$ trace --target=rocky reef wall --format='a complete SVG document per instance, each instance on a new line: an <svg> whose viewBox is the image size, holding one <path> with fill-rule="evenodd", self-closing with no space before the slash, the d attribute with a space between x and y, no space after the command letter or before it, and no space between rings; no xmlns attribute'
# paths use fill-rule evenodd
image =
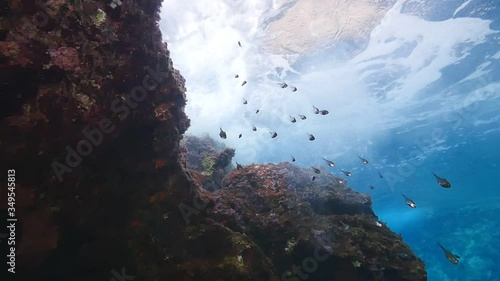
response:
<svg viewBox="0 0 500 281"><path fill-rule="evenodd" d="M184 78L172 66L172 60L158 28L160 0L126 1L115 7L110 6L111 1L29 1L0 1L0 171L15 170L16 216L19 220L16 230L16 276L21 280L109 280L124 268L127 274L150 280L160 275L144 268L163 260L159 256L160 247L152 247L156 228L163 223L162 217L169 209L175 209L169 219L184 221L177 207L180 203L194 197L196 190L182 170L179 154L179 142L190 123L184 112L185 100ZM2 179L1 209L7 211L7 189Z"/></svg>

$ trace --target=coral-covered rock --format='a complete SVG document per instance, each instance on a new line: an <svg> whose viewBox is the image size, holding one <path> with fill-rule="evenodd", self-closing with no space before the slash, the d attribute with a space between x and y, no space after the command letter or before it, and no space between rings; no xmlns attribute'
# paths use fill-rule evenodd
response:
<svg viewBox="0 0 500 281"><path fill-rule="evenodd" d="M333 176L324 171L312 181L310 177L314 174L313 170L300 168L290 163L281 163L277 165L249 165L240 170L233 170L223 180L224 188L213 193L215 204L209 211L209 215L222 222L230 229L248 235L272 261L282 280L301 280L306 275L315 280L427 280L423 262L414 255L406 244L377 219L371 209L371 201L369 196L358 193L341 183L342 179Z"/></svg>
<svg viewBox="0 0 500 281"><path fill-rule="evenodd" d="M224 144L218 142L208 136L202 137L198 137L189 135L184 138L181 145L185 148L187 157L187 166L193 174L197 182L204 188L211 191L221 188L222 179L227 173L227 171L233 168L231 161L235 154L235 150L224 146Z"/></svg>

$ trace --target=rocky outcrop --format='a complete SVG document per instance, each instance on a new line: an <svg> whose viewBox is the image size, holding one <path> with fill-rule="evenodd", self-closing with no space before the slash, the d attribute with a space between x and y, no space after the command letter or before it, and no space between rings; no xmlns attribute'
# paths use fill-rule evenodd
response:
<svg viewBox="0 0 500 281"><path fill-rule="evenodd" d="M244 234L252 239L272 261L281 280L366 280L426 280L426 275L422 261L415 256L401 238L390 231L384 224L379 222L371 209L371 201L368 195L360 194L347 187L342 179L337 178L325 171L318 175L310 169L301 168L289 163L281 163L277 165L249 165L240 170L233 170L223 180L224 188L213 193L215 200L215 206L209 209L209 215L233 231ZM253 260L243 251L240 256Z"/></svg>
<svg viewBox="0 0 500 281"><path fill-rule="evenodd" d="M75 281L80 280L275 280L292 279L297 273L290 265L299 264L316 280L335 277L345 280L368 280L383 271L383 280L426 280L423 266L400 240L385 227L376 226L368 197L351 191L331 176L318 176L312 185L305 170L287 164L254 166L231 172L221 181L222 189L209 192L199 186L196 174L186 168L186 155L179 143L190 122L184 113L185 97L184 79L175 69L157 25L160 0L124 1L31 1L11 0L0 2L0 165L2 171L15 170L16 276L19 280ZM235 151L225 150L224 155L218 154L216 166L226 166ZM314 273L305 268L311 253L321 264ZM0 205L3 214L8 212L6 199ZM0 198L5 198L8 190L2 185Z"/></svg>
<svg viewBox="0 0 500 281"><path fill-rule="evenodd" d="M196 180L196 183L205 189L211 191L221 188L221 183L228 170L234 169L231 161L235 154L235 150L231 148L226 147L221 143L217 142L208 136L203 137L199 137L188 135L180 142L185 151L187 167Z"/></svg>
<svg viewBox="0 0 500 281"><path fill-rule="evenodd" d="M183 169L179 155L179 142L190 123L184 112L185 98L184 78L173 67L166 44L162 42L157 23L161 0L125 1L113 9L107 1L30 1L12 0L0 2L0 170L14 169L16 176L17 255L16 266L18 280L110 280L124 268L125 273L147 281L162 275L150 267L164 262L160 243L172 243L155 240L168 212L170 221L179 220L186 226L177 206L184 201L190 204L197 191ZM7 201L2 199L1 208L6 211ZM2 198L6 198L6 188L1 187ZM180 231L178 226L170 231Z"/></svg>

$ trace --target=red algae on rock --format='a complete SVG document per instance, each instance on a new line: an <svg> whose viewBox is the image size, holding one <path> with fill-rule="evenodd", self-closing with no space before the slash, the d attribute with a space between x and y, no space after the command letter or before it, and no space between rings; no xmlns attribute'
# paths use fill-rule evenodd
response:
<svg viewBox="0 0 500 281"><path fill-rule="evenodd" d="M65 46L53 49L49 49L49 53L51 58L50 64L44 66L44 68L49 68L53 65L57 66L66 71L72 71L81 72L80 64L80 60L76 48L64 47Z"/></svg>

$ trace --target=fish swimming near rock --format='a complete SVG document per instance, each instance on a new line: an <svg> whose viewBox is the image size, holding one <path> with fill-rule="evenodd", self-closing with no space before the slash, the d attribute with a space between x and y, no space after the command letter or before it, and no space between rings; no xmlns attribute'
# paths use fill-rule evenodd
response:
<svg viewBox="0 0 500 281"><path fill-rule="evenodd" d="M290 122L295 123L296 123L296 119L292 116L288 116L290 117Z"/></svg>
<svg viewBox="0 0 500 281"><path fill-rule="evenodd" d="M445 248L438 242L437 241L438 246L442 249L445 254L446 258L452 263L454 264L458 264L459 262L460 256L454 254Z"/></svg>
<svg viewBox="0 0 500 281"><path fill-rule="evenodd" d="M222 139L226 139L227 137L227 136L226 132L221 129L223 128L220 128L220 132L219 135Z"/></svg>
<svg viewBox="0 0 500 281"><path fill-rule="evenodd" d="M252 131L257 131L257 129L253 124L252 127Z"/></svg>
<svg viewBox="0 0 500 281"><path fill-rule="evenodd" d="M320 109L319 114L324 115L325 115L329 114L329 111L327 110L321 110Z"/></svg>
<svg viewBox="0 0 500 281"><path fill-rule="evenodd" d="M324 157L323 159L327 164L328 166L333 167L335 166L334 162L326 159Z"/></svg>
<svg viewBox="0 0 500 281"><path fill-rule="evenodd" d="M292 161L293 162L295 162L297 160L294 158L295 157L291 155Z"/></svg>
<svg viewBox="0 0 500 281"><path fill-rule="evenodd" d="M246 82L248 81L242 81L244 82L240 85L243 86L248 83Z"/></svg>
<svg viewBox="0 0 500 281"><path fill-rule="evenodd" d="M307 135L310 137L308 137L310 141L314 141L315 139L314 135L310 134Z"/></svg>
<svg viewBox="0 0 500 281"><path fill-rule="evenodd" d="M363 158L359 156L358 157L362 162L363 164L367 164L370 162L368 160Z"/></svg>
<svg viewBox="0 0 500 281"><path fill-rule="evenodd" d="M271 138L273 138L277 137L277 133L273 131L270 132Z"/></svg>
<svg viewBox="0 0 500 281"><path fill-rule="evenodd" d="M237 170L241 170L243 168L242 165L237 162L236 161L236 166Z"/></svg>
<svg viewBox="0 0 500 281"><path fill-rule="evenodd" d="M416 206L417 206L415 202L406 196L402 193L401 193L404 198L407 205L412 208L416 208Z"/></svg>
<svg viewBox="0 0 500 281"><path fill-rule="evenodd" d="M313 110L314 114L319 114L320 111L317 107L313 106Z"/></svg>
<svg viewBox="0 0 500 281"><path fill-rule="evenodd" d="M352 173L348 171L344 170L341 169L341 173L342 171L345 175L350 177L351 175L352 177Z"/></svg>
<svg viewBox="0 0 500 281"><path fill-rule="evenodd" d="M243 137L242 136L241 132L238 137L239 138Z"/></svg>
<svg viewBox="0 0 500 281"><path fill-rule="evenodd" d="M281 88L285 88L288 87L287 83L283 83L285 82L281 83L277 83L279 84Z"/></svg>
<svg viewBox="0 0 500 281"><path fill-rule="evenodd" d="M248 103L246 99L243 98L243 104L247 105L246 104Z"/></svg>
<svg viewBox="0 0 500 281"><path fill-rule="evenodd" d="M369 188L370 189L372 190L376 188L372 185L370 185Z"/></svg>
<svg viewBox="0 0 500 281"><path fill-rule="evenodd" d="M433 171L433 174L436 178L437 179L437 183L442 187L447 188L451 188L451 184L444 178L437 176Z"/></svg>
<svg viewBox="0 0 500 281"><path fill-rule="evenodd" d="M316 174L320 174L321 172L319 169L312 166L311 167Z"/></svg>
<svg viewBox="0 0 500 281"><path fill-rule="evenodd" d="M305 120L308 118L304 115L298 114L300 115L298 115L301 120Z"/></svg>

